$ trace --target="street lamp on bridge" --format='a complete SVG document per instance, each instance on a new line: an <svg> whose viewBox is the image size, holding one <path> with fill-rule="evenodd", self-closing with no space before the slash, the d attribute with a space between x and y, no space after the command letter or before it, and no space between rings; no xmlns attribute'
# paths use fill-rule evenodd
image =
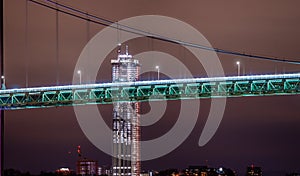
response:
<svg viewBox="0 0 300 176"><path fill-rule="evenodd" d="M157 77L158 81L160 79L159 75L160 77L159 73L160 74L159 66L156 66L155 68L157 71Z"/></svg>
<svg viewBox="0 0 300 176"><path fill-rule="evenodd" d="M77 73L79 76L79 84L81 84L82 74L81 70L78 70Z"/></svg>
<svg viewBox="0 0 300 176"><path fill-rule="evenodd" d="M237 61L236 64L238 68L237 72L238 71L237 77L238 76L240 76L240 61Z"/></svg>
<svg viewBox="0 0 300 176"><path fill-rule="evenodd" d="M6 89L5 82L5 76L3 74L1 77L2 81L2 85L1 86L2 90Z"/></svg>

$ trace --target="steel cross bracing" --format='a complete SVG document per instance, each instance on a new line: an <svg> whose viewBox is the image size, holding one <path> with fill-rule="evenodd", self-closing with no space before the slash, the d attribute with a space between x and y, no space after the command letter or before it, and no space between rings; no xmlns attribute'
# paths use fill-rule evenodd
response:
<svg viewBox="0 0 300 176"><path fill-rule="evenodd" d="M69 106L89 104L109 104L113 102L152 101L167 100L190 99L209 98L228 97L251 96L280 95L300 94L300 73L294 74L265 75L243 76L222 77L202 78L180 79L166 80L144 81L113 83L108 83L61 86L27 88L0 90L0 105L1 109L13 109L36 108L40 108L58 106Z"/></svg>

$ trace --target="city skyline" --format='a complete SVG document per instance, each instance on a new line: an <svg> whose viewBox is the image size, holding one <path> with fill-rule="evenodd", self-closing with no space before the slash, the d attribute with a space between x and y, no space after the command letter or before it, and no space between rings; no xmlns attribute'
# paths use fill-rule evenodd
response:
<svg viewBox="0 0 300 176"><path fill-rule="evenodd" d="M221 166L217 167L204 165L191 165L184 168L164 168L161 170L154 170L150 169L141 171L141 175L146 176L150 176L155 175L159 176L184 175L204 175L208 174L208 176L217 174L220 176L224 175L231 176L241 175L252 176L271 175L280 173L264 172L262 167L252 165L245 168L244 172L237 173L236 171L231 168ZM73 170L72 168L64 167L59 168L54 171L41 171L37 174L33 174L34 175L87 175L110 175L113 173L113 169L107 165L98 166L97 161L79 157L76 168L77 171ZM9 168L10 169L5 169L4 173L8 173L10 175L27 175L25 176L33 175L27 171L23 172L15 169ZM296 176L300 175L300 173L292 171L288 171L284 172L281 172L280 175L292 176Z"/></svg>
<svg viewBox="0 0 300 176"><path fill-rule="evenodd" d="M224 116L219 128L215 135L209 143L203 147L198 147L198 141L208 114L211 100L200 100L200 113L198 120L191 134L183 144L173 151L165 156L151 161L142 162L142 167L152 169L170 167L174 168L190 165L203 165L206 161L216 167L221 165L244 172L246 166L253 164L270 171L274 168L284 171L294 170L299 172L299 151L300 144L297 138L300 134L299 103L299 96L292 96L228 98ZM62 3L81 9L95 15L117 21L133 16L155 14L169 16L187 22L204 34L213 47L250 53L295 59L299 58L298 49L300 38L297 32L300 28L298 21L300 17L297 7L298 3L252 1L244 3L232 1L228 2L213 2L193 1L184 4L179 1L150 2L146 1L123 2L115 1L84 1L62 1ZM64 84L72 82L75 65L80 53L87 42L91 38L104 27L73 18L59 13L59 37L58 66L57 68L56 13L27 1L28 18L26 27L26 1L14 0L5 0L5 65L6 87L10 88L30 86L55 85L57 80L57 71L59 71L59 83ZM27 110L7 111L5 118L5 166L34 172L56 169L65 165L71 165L75 158L74 153L77 145L81 145L86 156L99 161L100 165L110 163L111 158L93 146L83 134L76 120L72 107L59 107L55 108ZM262 74L292 72L299 72L299 66L294 65L242 58L219 54L226 75L237 75L237 68L236 62L240 61L240 74ZM195 63L195 59L190 52L175 44L168 44L150 39L140 38L126 43L130 49L130 54L135 55L147 50L167 52L180 59L191 71L197 77L206 76L202 66ZM169 101L165 112L160 120L152 126L142 127L142 140L147 140L155 138L167 132L176 122L180 106L179 101ZM117 57L117 52L113 51L106 59L98 74L97 81L111 82L111 74L110 59ZM98 105L108 125L112 123L112 105ZM164 61L157 59L150 73L141 75L141 79L158 79L155 66ZM151 111L150 105L160 106L159 102L141 103L141 112L144 114ZM160 67L161 79L166 78L163 72L169 68ZM185 76L184 72L179 68L177 77L181 78ZM83 80L88 80L88 76L82 69ZM192 104L199 100L185 100Z"/></svg>

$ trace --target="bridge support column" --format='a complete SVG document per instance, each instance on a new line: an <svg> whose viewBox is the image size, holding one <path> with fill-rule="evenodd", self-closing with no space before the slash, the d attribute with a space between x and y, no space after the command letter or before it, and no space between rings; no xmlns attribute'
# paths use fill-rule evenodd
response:
<svg viewBox="0 0 300 176"><path fill-rule="evenodd" d="M0 110L0 138L1 136L0 143L0 176L4 176L4 110ZM1 87L2 89L2 86L4 79L2 79L2 76L4 76L4 37L3 32L4 34L3 26L4 20L3 16L4 10L4 0L0 3L1 13L1 17L2 21L0 25L1 47L1 56L0 61L1 67L0 65L1 71L0 79Z"/></svg>
<svg viewBox="0 0 300 176"><path fill-rule="evenodd" d="M0 127L1 128L0 130L1 136L0 134L1 138L0 153L0 170L1 168L0 172L1 170L0 176L3 176L4 174L4 110L0 110L1 111L0 114L0 124L1 122Z"/></svg>

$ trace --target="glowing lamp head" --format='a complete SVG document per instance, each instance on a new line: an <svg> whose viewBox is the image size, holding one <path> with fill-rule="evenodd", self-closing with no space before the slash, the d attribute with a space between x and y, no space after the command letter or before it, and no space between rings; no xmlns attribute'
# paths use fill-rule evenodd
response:
<svg viewBox="0 0 300 176"><path fill-rule="evenodd" d="M157 69L159 69L159 66L154 67Z"/></svg>
<svg viewBox="0 0 300 176"><path fill-rule="evenodd" d="M81 74L81 70L78 70L77 73L80 74Z"/></svg>
<svg viewBox="0 0 300 176"><path fill-rule="evenodd" d="M240 61L237 61L236 64L239 65L240 65Z"/></svg>

